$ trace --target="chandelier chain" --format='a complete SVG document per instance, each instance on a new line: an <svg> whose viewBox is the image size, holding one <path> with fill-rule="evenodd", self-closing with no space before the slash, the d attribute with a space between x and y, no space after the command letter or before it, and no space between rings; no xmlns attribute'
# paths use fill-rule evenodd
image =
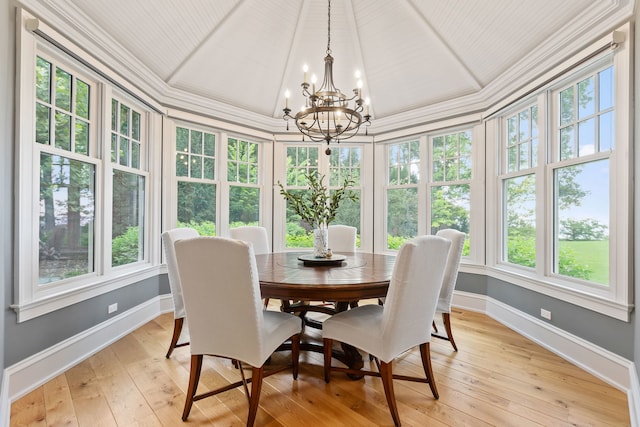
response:
<svg viewBox="0 0 640 427"><path fill-rule="evenodd" d="M328 37L327 50L327 54L331 54L330 42L331 22L331 0L328 0Z"/></svg>

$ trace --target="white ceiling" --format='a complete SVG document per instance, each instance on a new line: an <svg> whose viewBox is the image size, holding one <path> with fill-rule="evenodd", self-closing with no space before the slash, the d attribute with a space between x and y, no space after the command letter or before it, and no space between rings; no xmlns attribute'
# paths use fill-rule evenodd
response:
<svg viewBox="0 0 640 427"><path fill-rule="evenodd" d="M334 82L344 92L349 94L356 84L353 74L356 68L363 73L364 95L371 98L373 119L388 118L406 111L436 106L451 99L462 99L484 93L491 84L516 77L550 60L549 49L562 50L578 43L586 43L603 34L593 34L599 26L609 29L633 8L633 0L447 0L332 0L331 47L334 58ZM321 83L327 40L327 0L24 0L25 5L45 10L53 25L65 25L58 30L86 39L98 47L93 53L109 64L146 74L145 82L159 93L188 93L270 118L281 117L286 88L299 97L291 102L294 110L303 102L299 95L303 64L308 64Z"/></svg>

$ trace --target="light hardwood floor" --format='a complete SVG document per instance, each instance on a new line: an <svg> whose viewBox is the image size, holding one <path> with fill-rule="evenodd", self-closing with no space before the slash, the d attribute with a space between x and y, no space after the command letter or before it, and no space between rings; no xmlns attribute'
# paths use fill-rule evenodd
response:
<svg viewBox="0 0 640 427"><path fill-rule="evenodd" d="M625 426L630 424L626 395L484 315L465 311L455 311L452 315L452 324L459 352L454 352L447 341L432 340L431 349L434 373L440 397L434 401L427 384L394 381L400 416L403 426ZM169 360L164 357L174 321L171 314L164 314L12 404L11 411L11 426L243 426L246 420L247 402L241 387L195 403L187 423L180 422L189 372L189 347L177 348ZM328 426L393 426L380 379L372 377L354 381L339 373L334 374L329 385L323 381L321 354L302 352L299 378L293 382L290 370L276 374L264 380L256 426ZM240 377L228 360L205 358L200 389L211 388ZM413 349L394 364L394 372L407 374L422 374L419 352ZM272 364L286 363L289 352L272 357Z"/></svg>

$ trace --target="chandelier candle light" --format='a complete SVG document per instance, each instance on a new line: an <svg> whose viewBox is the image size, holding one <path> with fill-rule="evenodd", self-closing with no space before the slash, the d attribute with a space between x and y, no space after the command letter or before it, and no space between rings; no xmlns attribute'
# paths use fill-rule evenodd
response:
<svg viewBox="0 0 640 427"><path fill-rule="evenodd" d="M287 123L287 130L289 130L289 119L294 119L296 125L302 134L315 142L326 141L328 146L333 140L338 143L342 140L350 138L356 134L363 123L367 128L370 124L369 100L362 100L362 82L359 72L356 72L357 86L353 91L354 95L350 99L335 86L333 80L333 59L330 46L331 10L331 0L328 0L328 40L325 61L325 72L322 86L316 91L314 74L311 80L311 91L309 91L310 85L307 80L308 66L303 67L304 76L302 85L302 93L305 98L305 104L295 117L290 115L289 101L290 93L287 89L285 93L285 105L283 118ZM325 151L327 155L332 154L329 145ZM353 101L352 106L348 105Z"/></svg>

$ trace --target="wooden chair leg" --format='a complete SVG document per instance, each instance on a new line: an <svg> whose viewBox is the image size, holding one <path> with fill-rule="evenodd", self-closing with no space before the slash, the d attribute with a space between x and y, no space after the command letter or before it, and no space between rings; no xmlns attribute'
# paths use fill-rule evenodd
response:
<svg viewBox="0 0 640 427"><path fill-rule="evenodd" d="M450 319L450 313L442 313L442 315L443 321L448 338L453 347L454 351L458 351L457 347L454 340L452 333Z"/></svg>
<svg viewBox="0 0 640 427"><path fill-rule="evenodd" d="M332 351L332 345L333 339L323 339L324 357L324 374L325 382L328 383L330 382L331 365Z"/></svg>
<svg viewBox="0 0 640 427"><path fill-rule="evenodd" d="M296 333L291 339L292 360L293 374L293 379L297 379L299 368L299 363L300 341L300 335Z"/></svg>
<svg viewBox="0 0 640 427"><path fill-rule="evenodd" d="M166 358L169 358L175 348L181 333L183 325L184 319L185 318L174 319L174 327L172 339L168 350L166 354Z"/></svg>
<svg viewBox="0 0 640 427"><path fill-rule="evenodd" d="M387 401L395 426L401 426L394 392L393 383L392 362L388 363L381 361L380 364L380 372Z"/></svg>
<svg viewBox="0 0 640 427"><path fill-rule="evenodd" d="M192 355L191 360L190 375L189 384L186 397L185 406L183 411L182 420L186 421L189 415L194 399L196 393L200 375L202 366L203 355Z"/></svg>
<svg viewBox="0 0 640 427"><path fill-rule="evenodd" d="M268 298L264 298L264 308L267 309L268 307L268 306L270 299Z"/></svg>
<svg viewBox="0 0 640 427"><path fill-rule="evenodd" d="M439 399L439 393L438 393L433 374L431 361L430 354L430 343L424 343L420 345L420 350L422 361L424 371L433 395L435 399Z"/></svg>
<svg viewBox="0 0 640 427"><path fill-rule="evenodd" d="M432 327L434 331L435 332L436 332L437 334L438 330L435 320L432 323Z"/></svg>
<svg viewBox="0 0 640 427"><path fill-rule="evenodd" d="M249 410L246 427L250 427L254 425L255 420L259 404L259 400L260 396L264 373L264 367L262 366L258 368L254 367L252 369L251 389L251 393L249 406Z"/></svg>

